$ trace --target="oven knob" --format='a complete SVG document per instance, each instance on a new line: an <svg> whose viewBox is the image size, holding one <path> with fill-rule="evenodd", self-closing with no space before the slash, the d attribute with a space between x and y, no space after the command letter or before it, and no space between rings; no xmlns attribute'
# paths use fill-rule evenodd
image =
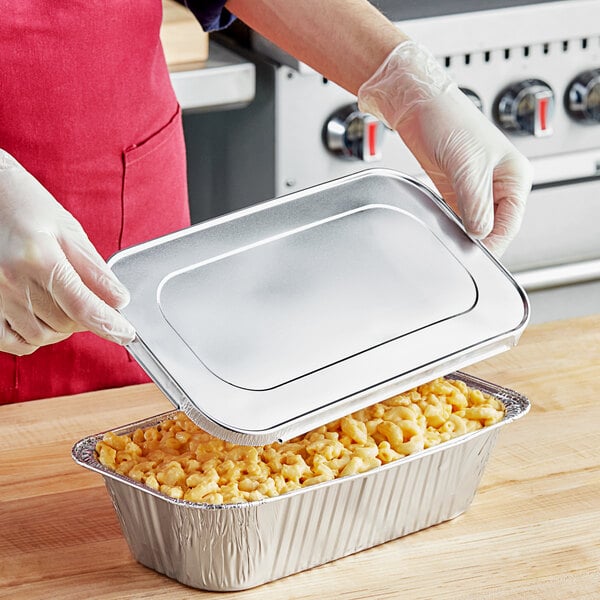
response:
<svg viewBox="0 0 600 600"><path fill-rule="evenodd" d="M565 106L568 113L571 117L580 122L589 124L600 123L600 68L581 72L570 84L565 95Z"/></svg>
<svg viewBox="0 0 600 600"><path fill-rule="evenodd" d="M460 89L473 103L480 111L483 111L483 103L480 97L475 92L468 88L461 88Z"/></svg>
<svg viewBox="0 0 600 600"><path fill-rule="evenodd" d="M502 91L495 104L494 116L500 127L509 132L540 137L550 135L552 131L551 122L554 109L554 94L549 85L539 79L528 79L508 87Z"/></svg>
<svg viewBox="0 0 600 600"><path fill-rule="evenodd" d="M349 159L357 159L367 162L381 160L381 140L385 126L382 122L371 115L361 112L355 103L340 109L330 116L323 129L323 141L328 150L338 156Z"/></svg>

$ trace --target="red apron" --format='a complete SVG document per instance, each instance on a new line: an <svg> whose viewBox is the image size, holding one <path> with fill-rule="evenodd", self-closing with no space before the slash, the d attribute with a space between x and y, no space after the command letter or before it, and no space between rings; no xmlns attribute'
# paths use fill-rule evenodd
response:
<svg viewBox="0 0 600 600"><path fill-rule="evenodd" d="M185 151L180 110L173 92L159 38L162 10L161 0L0 0L0 147L9 152L47 188L79 221L104 259L122 248L189 225L186 182ZM30 356L18 357L0 352L0 404L121 386L149 380L125 349L86 332L72 335L68 340L38 350Z"/></svg>

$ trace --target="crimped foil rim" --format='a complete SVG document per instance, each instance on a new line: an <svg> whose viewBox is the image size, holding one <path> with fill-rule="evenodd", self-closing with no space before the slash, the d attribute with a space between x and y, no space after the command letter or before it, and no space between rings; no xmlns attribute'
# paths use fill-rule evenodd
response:
<svg viewBox="0 0 600 600"><path fill-rule="evenodd" d="M128 477L115 472L104 466L96 459L95 450L97 444L106 432L102 432L82 439L72 447L72 458L80 465L107 477L178 506L198 510L231 510L250 509L262 504L283 501L288 497L306 493L329 486L336 485L354 479L375 476L384 471L437 452L443 451L453 446L458 445L503 426L527 414L531 406L527 397L511 389L499 386L474 376L461 372L454 372L444 378L459 380L473 388L491 395L503 403L505 410L504 418L493 425L468 433L362 473L341 477L314 485L301 488L276 496L248 502L221 504L202 503L172 498ZM138 428L151 427L177 414L180 410L173 410L109 430L119 434L129 433Z"/></svg>

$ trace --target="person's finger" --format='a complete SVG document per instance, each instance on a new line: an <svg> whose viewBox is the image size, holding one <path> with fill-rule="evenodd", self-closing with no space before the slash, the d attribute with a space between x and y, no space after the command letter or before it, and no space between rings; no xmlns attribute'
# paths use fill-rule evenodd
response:
<svg viewBox="0 0 600 600"><path fill-rule="evenodd" d="M518 233L525 213L527 199L530 192L532 179L532 169L528 162L517 157L510 156L497 167L494 173L494 192L495 212L494 227L491 233L484 241L487 248L497 256L501 256Z"/></svg>
<svg viewBox="0 0 600 600"><path fill-rule="evenodd" d="M491 232L494 218L493 205L492 170L489 164L490 160L488 153L485 147L473 143L470 133L466 131L458 130L449 135L443 147L439 151L440 155L448 157L442 164L446 175L451 184L459 215L468 233L477 238L483 238Z"/></svg>
<svg viewBox="0 0 600 600"><path fill-rule="evenodd" d="M92 244L79 224L75 221L70 228L71 234L68 238L59 239L61 247L67 258L87 288L113 308L120 308L128 304L130 299L129 292L113 273Z"/></svg>
<svg viewBox="0 0 600 600"><path fill-rule="evenodd" d="M81 278L70 263L65 259L56 263L51 275L49 285L49 291L57 303L72 320L103 338L123 345L132 341L135 336L135 330L121 314L107 304L86 287Z"/></svg>
<svg viewBox="0 0 600 600"><path fill-rule="evenodd" d="M505 251L518 232L521 224L523 213L525 209L525 205L520 198L510 197L504 197L498 205L497 204L493 231L483 241L485 245L495 256L500 257Z"/></svg>
<svg viewBox="0 0 600 600"><path fill-rule="evenodd" d="M17 285L13 285L12 291L5 290L4 297L1 303L3 312L12 315L14 321L16 313L26 310L45 326L60 334L71 334L82 329L80 325L73 321L57 304L49 292L46 284L38 270L37 277L25 269L22 273L22 281ZM37 265L41 269L51 269L51 265ZM19 331L27 340L30 336L25 331Z"/></svg>
<svg viewBox="0 0 600 600"><path fill-rule="evenodd" d="M38 347L30 344L23 339L18 333L14 332L8 322L4 318L0 317L0 351L6 352L14 355L21 356L32 354Z"/></svg>
<svg viewBox="0 0 600 600"><path fill-rule="evenodd" d="M17 334L27 343L33 346L39 347L55 343L63 340L67 338L71 335L72 331L64 332L57 331L50 327L36 316L33 307L28 298L23 302L15 302L9 300L2 303L2 310L5 320L9 324L12 331Z"/></svg>

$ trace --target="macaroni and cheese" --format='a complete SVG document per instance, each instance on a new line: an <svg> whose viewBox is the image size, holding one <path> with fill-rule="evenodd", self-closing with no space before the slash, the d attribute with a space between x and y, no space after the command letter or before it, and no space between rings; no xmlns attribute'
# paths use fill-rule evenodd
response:
<svg viewBox="0 0 600 600"><path fill-rule="evenodd" d="M126 435L106 434L96 447L98 459L105 466L168 496L193 502L218 504L248 502L283 494L292 490L363 472L500 421L504 415L504 407L499 400L485 393L468 387L464 382L440 378L320 427L284 443L276 443L259 447L233 445L203 431L182 413L155 426Z"/></svg>

